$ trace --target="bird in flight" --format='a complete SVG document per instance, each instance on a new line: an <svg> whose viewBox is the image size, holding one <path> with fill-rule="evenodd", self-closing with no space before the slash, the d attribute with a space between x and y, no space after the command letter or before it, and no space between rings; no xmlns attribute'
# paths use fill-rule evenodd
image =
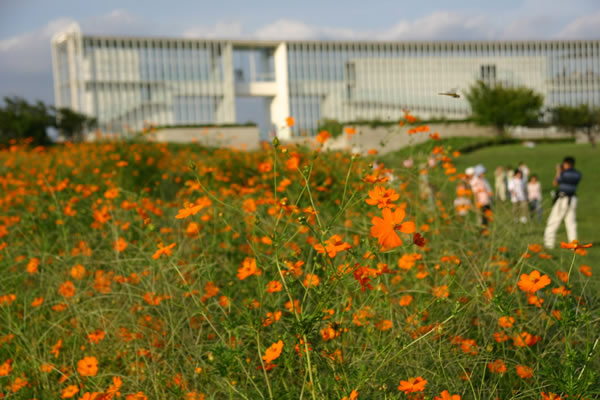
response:
<svg viewBox="0 0 600 400"><path fill-rule="evenodd" d="M460 98L460 96L457 92L457 88L453 88L445 92L438 93L439 95L443 95L455 98Z"/></svg>

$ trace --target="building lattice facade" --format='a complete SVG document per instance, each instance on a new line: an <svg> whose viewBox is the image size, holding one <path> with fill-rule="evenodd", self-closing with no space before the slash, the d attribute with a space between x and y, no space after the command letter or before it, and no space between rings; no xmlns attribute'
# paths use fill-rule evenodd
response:
<svg viewBox="0 0 600 400"><path fill-rule="evenodd" d="M546 107L581 104L600 105L600 41L477 41L455 42L364 42L215 40L137 37L110 37L82 34L77 25L53 37L52 46L56 107L69 107L97 118L102 130L122 133L138 130L146 123L161 125L224 124L236 123L236 97L263 97L272 128L281 137L316 133L320 119L334 119L339 121L372 120L398 120L407 108L421 117L465 118L471 110L463 95L459 100L437 94L454 87L463 92L479 79L490 84L527 86L544 95ZM289 115L295 117L296 125L289 129L284 122Z"/></svg>

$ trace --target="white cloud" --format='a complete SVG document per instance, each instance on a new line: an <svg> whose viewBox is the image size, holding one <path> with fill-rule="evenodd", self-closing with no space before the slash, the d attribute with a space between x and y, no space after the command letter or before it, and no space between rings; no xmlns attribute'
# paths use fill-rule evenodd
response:
<svg viewBox="0 0 600 400"><path fill-rule="evenodd" d="M242 37L242 24L238 21L221 21L211 26L199 26L190 28L183 32L183 36L187 38L238 38Z"/></svg>
<svg viewBox="0 0 600 400"><path fill-rule="evenodd" d="M283 19L276 21L257 30L251 36L261 39L292 39L305 40L328 39L363 40L455 40L479 38L484 39L491 38L497 35L497 30L483 16L472 16L449 12L436 12L422 18L414 20L401 20L390 28L377 30L356 30L348 28L336 28L312 26L297 20Z"/></svg>
<svg viewBox="0 0 600 400"><path fill-rule="evenodd" d="M392 27L376 34L376 39L391 40L449 40L490 39L497 35L497 31L486 17L477 15L468 15L459 13L438 11L424 17L410 21L408 20L401 20Z"/></svg>
<svg viewBox="0 0 600 400"><path fill-rule="evenodd" d="M91 34L120 35L146 35L151 34L155 35L165 33L166 29L163 25L151 22L137 16L131 14L127 11L123 9L116 9L107 14L83 20L81 24L83 32Z"/></svg>
<svg viewBox="0 0 600 400"><path fill-rule="evenodd" d="M280 40L292 39L301 40L310 40L319 38L322 34L322 30L316 27L311 26L300 21L287 19L281 19L260 28L251 35L259 39Z"/></svg>
<svg viewBox="0 0 600 400"><path fill-rule="evenodd" d="M329 39L344 39L348 40L355 39L366 39L370 36L370 32L357 31L349 28L327 27L319 27L310 25L298 20L286 19L280 19L272 23L265 25L249 35L255 38L267 40L306 40Z"/></svg>
<svg viewBox="0 0 600 400"><path fill-rule="evenodd" d="M565 39L600 39L600 12L598 12L593 14L584 16L577 18L569 23L559 32L558 37Z"/></svg>
<svg viewBox="0 0 600 400"><path fill-rule="evenodd" d="M507 25L503 30L500 36L500 39L516 40L521 39L544 39L553 38L557 32L558 18L545 15L535 15L516 19Z"/></svg>
<svg viewBox="0 0 600 400"><path fill-rule="evenodd" d="M60 18L50 22L44 27L36 31L27 33L0 41L0 71L4 72L9 70L24 72L39 72L45 70L51 64L48 58L50 54L50 40L55 33L64 29L75 21L68 18Z"/></svg>

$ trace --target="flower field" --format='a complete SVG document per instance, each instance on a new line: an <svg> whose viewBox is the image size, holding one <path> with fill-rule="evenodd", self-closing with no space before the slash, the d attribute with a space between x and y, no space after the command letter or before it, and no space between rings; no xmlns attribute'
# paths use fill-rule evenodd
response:
<svg viewBox="0 0 600 400"><path fill-rule="evenodd" d="M538 243L527 243L493 218L487 230L477 225L474 209L464 218L453 207L452 193L462 177L454 166L459 154L438 145L428 154L415 154L411 165L390 171L372 156L364 157L300 146L268 145L256 153L131 141L69 144L40 149L16 143L0 153L0 399L281 399L591 399L600 397L599 297L591 265L586 265L586 245L573 243L549 255Z"/></svg>

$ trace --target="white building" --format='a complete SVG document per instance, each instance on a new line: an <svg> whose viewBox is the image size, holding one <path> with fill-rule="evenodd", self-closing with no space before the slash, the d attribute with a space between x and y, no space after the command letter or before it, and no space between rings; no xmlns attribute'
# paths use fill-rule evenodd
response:
<svg viewBox="0 0 600 400"><path fill-rule="evenodd" d="M422 117L464 118L471 111L464 95L457 99L437 94L454 87L463 93L476 81L528 86L545 95L545 106L587 104L600 106L600 40L578 41L533 41L397 42L285 41L215 40L138 37L112 37L82 34L78 26L74 25L52 39L56 107L69 107L97 118L103 131L124 132L141 129L144 123L162 125L229 124L238 122L236 114L236 98L255 97L264 99L264 117L270 121L265 129L274 129L281 138L315 133L320 119L334 119L341 121L372 120L398 120L406 109ZM288 116L295 117L296 125L290 129L284 123Z"/></svg>

